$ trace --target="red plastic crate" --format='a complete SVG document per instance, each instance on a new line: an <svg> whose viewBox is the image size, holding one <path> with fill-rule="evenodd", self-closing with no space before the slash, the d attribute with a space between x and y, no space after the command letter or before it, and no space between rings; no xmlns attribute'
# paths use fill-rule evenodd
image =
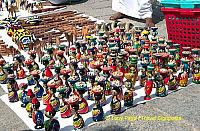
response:
<svg viewBox="0 0 200 131"><path fill-rule="evenodd" d="M187 46L194 48L200 48L200 9L198 8L194 9L190 9L172 8L161 8L161 9L165 16L166 22L167 31L168 35L168 39L173 41L173 42L181 45L182 47Z"/></svg>

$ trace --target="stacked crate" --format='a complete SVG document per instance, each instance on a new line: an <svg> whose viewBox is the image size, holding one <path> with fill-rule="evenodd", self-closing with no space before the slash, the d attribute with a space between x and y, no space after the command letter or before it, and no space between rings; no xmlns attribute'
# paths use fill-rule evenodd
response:
<svg viewBox="0 0 200 131"><path fill-rule="evenodd" d="M181 44L182 48L183 46L187 46L195 48L200 48L200 0L161 0L161 5L162 3L163 8L161 9L165 16L166 22L167 31L168 35L168 39L173 41L174 43Z"/></svg>

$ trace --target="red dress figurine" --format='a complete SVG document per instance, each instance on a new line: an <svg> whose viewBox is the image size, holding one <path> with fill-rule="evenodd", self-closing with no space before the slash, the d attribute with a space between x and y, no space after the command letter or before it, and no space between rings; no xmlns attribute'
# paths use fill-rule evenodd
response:
<svg viewBox="0 0 200 131"><path fill-rule="evenodd" d="M146 97L145 95L144 100L151 100L151 97L150 97L152 90L153 86L153 82L151 78L147 78L149 79L145 82L145 91Z"/></svg>

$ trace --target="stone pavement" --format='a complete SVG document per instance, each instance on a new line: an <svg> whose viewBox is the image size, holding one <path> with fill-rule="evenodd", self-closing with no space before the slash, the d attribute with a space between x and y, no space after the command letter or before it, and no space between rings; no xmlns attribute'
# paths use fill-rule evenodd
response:
<svg viewBox="0 0 200 131"><path fill-rule="evenodd" d="M154 100L130 109L119 115L121 118L125 118L125 116L137 117L141 117L146 119L133 120L129 120L125 119L124 120L111 118L113 120L107 120L96 124L90 127L85 128L82 130L89 131L96 131L94 130L101 131L123 131L127 130L134 131L132 130L139 131L147 131L151 130L158 131L200 131L200 101L199 103L200 97L200 85L193 85L184 89L169 95L164 98ZM89 0L82 3L72 5L68 6L68 10L76 10L103 20L108 21L109 17L114 13L111 9L111 0ZM25 130L29 130L27 126L19 119L16 114L0 100L0 131L12 131ZM156 19L159 30L160 35L166 36L166 32L165 21L161 19L163 17L161 12L159 12L159 6L154 3L154 16ZM181 117L181 120L177 121L168 121L163 119L155 120L148 120L147 117L153 118L153 116L158 117L164 117L168 116L173 117ZM144 25L144 23L138 22L132 20L126 19L122 19L125 21L130 21L134 23L134 25ZM3 90L0 87L0 95L4 94Z"/></svg>

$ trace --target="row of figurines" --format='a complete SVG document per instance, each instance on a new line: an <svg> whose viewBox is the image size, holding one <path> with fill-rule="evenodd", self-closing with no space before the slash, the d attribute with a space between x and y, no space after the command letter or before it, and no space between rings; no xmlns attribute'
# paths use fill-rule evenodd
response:
<svg viewBox="0 0 200 131"><path fill-rule="evenodd" d="M71 61L70 65L72 72L75 72L81 76L82 76L83 80L88 78L87 72L89 71L88 66L97 70L97 72L102 71L101 73L109 75L118 70L123 73L127 73L129 72L134 73L137 68L138 62L138 56L136 55L130 55L128 58L127 62L124 62L124 61L120 54L118 54L118 61L116 60L116 56L111 58L111 61L105 61L103 62L101 61L103 57L98 54L98 59L88 62L86 58L81 59L80 57L79 61L81 62L75 61L78 60L74 57L74 61ZM38 64L36 63L34 59L36 58L36 52L34 51L30 51L30 59L27 60L23 62L23 60L22 55L20 55L16 56L16 60L13 65L7 64L5 64L5 60L1 58L0 62L1 68L0 67L1 75L1 83L5 83L7 74L11 74L15 71L16 71L16 75L18 79L22 79L26 77L27 74L25 72L22 66L25 63L26 66L29 71L29 73L33 70L38 70L39 68ZM176 72L178 68L177 69L178 64L176 59L175 61L168 53L161 54L163 53L155 53L154 55L153 53L154 59L149 59L150 55L148 54L143 55L140 59L142 59L141 63L140 63L142 67L141 72L148 72L148 67L149 69L154 68L157 70L159 69L166 68L173 69L171 70L175 73ZM49 66L56 69L54 73L58 74L65 71L60 70L61 66L64 66L69 63L67 63L66 59L63 59L66 61L61 61L64 60L59 58L64 58L63 53L63 51L59 50L58 53L59 57L58 61L55 61L59 63L51 64L52 59L49 55L43 57L43 63L46 67L43 73L43 76L52 77L53 77L53 74L50 69ZM187 71L188 75L190 74L191 61L188 57L188 54L184 56L182 56L181 63L182 63L180 67L183 71ZM198 73L199 73L198 69L199 61L200 61L198 57L196 57L192 63L192 74L194 74L194 78L198 80ZM29 85L34 82L32 82L31 75L27 75L29 76L27 77ZM147 73L143 74L143 73L142 74L143 77L147 75ZM56 77L59 81L59 75L56 75ZM79 65L78 67L78 63L84 63ZM129 63L125 66L124 63ZM68 74L66 74L65 77L68 77ZM107 64L110 63L112 64Z"/></svg>
<svg viewBox="0 0 200 131"><path fill-rule="evenodd" d="M71 116L71 109L74 109L76 113L74 115L74 128L82 128L84 124L83 118L79 114L83 114L88 112L88 105L86 100L82 96L86 90L85 89L84 82L80 82L77 86L75 82L72 88L62 87L58 89L59 95L62 99L62 103L60 104L59 98L55 96L56 90L56 86L55 82L48 82L46 86L49 86L49 91L46 87L46 94L42 95L43 103L47 105L45 112L46 111L52 111L55 113L50 113L46 115L46 112L45 115L51 119L48 121L55 122L59 125L58 121L54 120L52 115L59 111L61 112L61 117L67 118ZM38 120L45 120L40 117L43 117L41 113L42 113L37 106L37 98L30 88L27 92L26 90L29 84L22 83L19 87L23 90L21 94L20 92L19 99L23 102L22 107L26 107L26 109L29 113L33 120L36 124L35 128L38 129L43 127L42 121L36 121ZM112 88L112 94L111 109L111 113L117 114L121 112L121 100L124 99L124 106L133 106L133 89L129 88L125 93L122 99L122 88L120 83L119 85L120 79L112 82L116 84ZM93 99L97 102L93 109L92 113L94 121L104 120L103 109L102 107L105 103L105 96L103 92L105 91L102 86L102 83L95 83L93 88L91 89L93 93ZM150 76L145 82L145 100L149 100L151 93L152 89L156 84L156 95L162 97L167 95L167 92L162 75L159 75L154 78L154 81ZM8 84L8 89L13 88L17 91L18 86L12 74L11 76L10 74ZM126 87L132 87L132 79L134 75L130 73L124 74L127 79L124 83ZM168 80L169 86L168 84L170 90L175 90L177 85L175 77L170 75L169 82ZM32 73L37 81L38 78L38 72ZM77 98L70 96L71 92L79 97ZM16 98L15 100L16 102L18 98L17 94L14 94ZM9 93L9 98L13 98L12 94ZM79 103L78 108L77 105L72 105L75 103ZM176 85L172 85L175 81ZM44 128L49 128L50 124L49 126ZM66 100L67 97L67 102ZM55 127L50 127L53 128Z"/></svg>
<svg viewBox="0 0 200 131"><path fill-rule="evenodd" d="M82 76L83 80L87 79L88 75L87 75L91 68L92 68L96 71L109 76L115 71L119 71L123 73L130 73L128 72L134 73L137 68L139 62L142 67L141 71L146 73L142 75L146 77L148 69L155 68L155 70L162 69L162 68L167 69L171 69L175 74L177 71L180 64L181 70L186 71L190 75L190 69L192 66L192 74L198 79L195 75L199 73L198 69L199 61L199 57L194 58L194 60L190 59L188 54L184 55L184 50L183 52L182 59L174 59L173 55L170 55L170 53L155 53L151 55L143 53L144 54L140 57L137 55L131 55L127 53L121 54L117 54L111 55L112 57L105 60L104 56L98 52L96 55L96 59L89 60L83 56L78 59L73 56L69 58L72 58L69 64L71 72L74 72ZM36 55L36 51L30 51L30 59L24 60L23 55L17 54L16 59L13 64L6 64L4 59L0 59L0 73L1 75L0 79L1 83L5 83L6 81L7 74L12 74L15 70L17 79L23 79L27 77L29 85L31 85L32 81L31 76L26 74L24 70L23 63L27 68L29 70L29 74L33 70L39 70L39 65L35 62ZM64 51L58 50L58 60L55 62L51 62L54 61L50 54L43 57L42 60L46 68L43 72L43 76L49 77L53 77L53 73L52 73L50 68L55 69L56 74L62 73L66 74L63 76L68 77L69 72L65 72L63 67L68 65L67 61L62 52ZM57 80L59 75L56 75ZM60 69L62 66L62 70ZM181 65L180 63L181 60Z"/></svg>
<svg viewBox="0 0 200 131"><path fill-rule="evenodd" d="M153 86L152 85L153 82L151 81L145 81L145 93L149 94L148 93L153 89L149 88L148 90L149 85ZM173 74L172 76L169 77L171 77L169 81L170 81L169 83L173 85L170 85L174 88L172 89L176 89L176 87L174 87L173 83L175 82L173 81L177 79L172 79L172 82L171 80L170 82L171 78L174 78ZM73 80L73 78L71 81L73 85L74 80L75 80L76 82L76 78ZM157 90L163 92L161 91L165 91L165 88L164 90L162 89ZM149 98L148 94L147 97L144 99L149 99ZM14 87L16 84L13 84ZM38 74L38 72L35 73L36 74ZM13 94L13 93L14 92L10 93ZM34 75L34 73L33 74L31 75ZM16 95L15 92L14 94ZM162 79L161 81L163 81ZM39 83L38 81L37 83ZM127 85L126 87L128 87ZM10 89L9 87L8 89ZM48 69L48 68L47 67L47 69ZM150 67L150 69L151 69L151 68ZM45 69L45 71L46 71L46 70ZM158 80L159 80L159 79L158 78ZM160 87L160 86L159 85L159 87Z"/></svg>

